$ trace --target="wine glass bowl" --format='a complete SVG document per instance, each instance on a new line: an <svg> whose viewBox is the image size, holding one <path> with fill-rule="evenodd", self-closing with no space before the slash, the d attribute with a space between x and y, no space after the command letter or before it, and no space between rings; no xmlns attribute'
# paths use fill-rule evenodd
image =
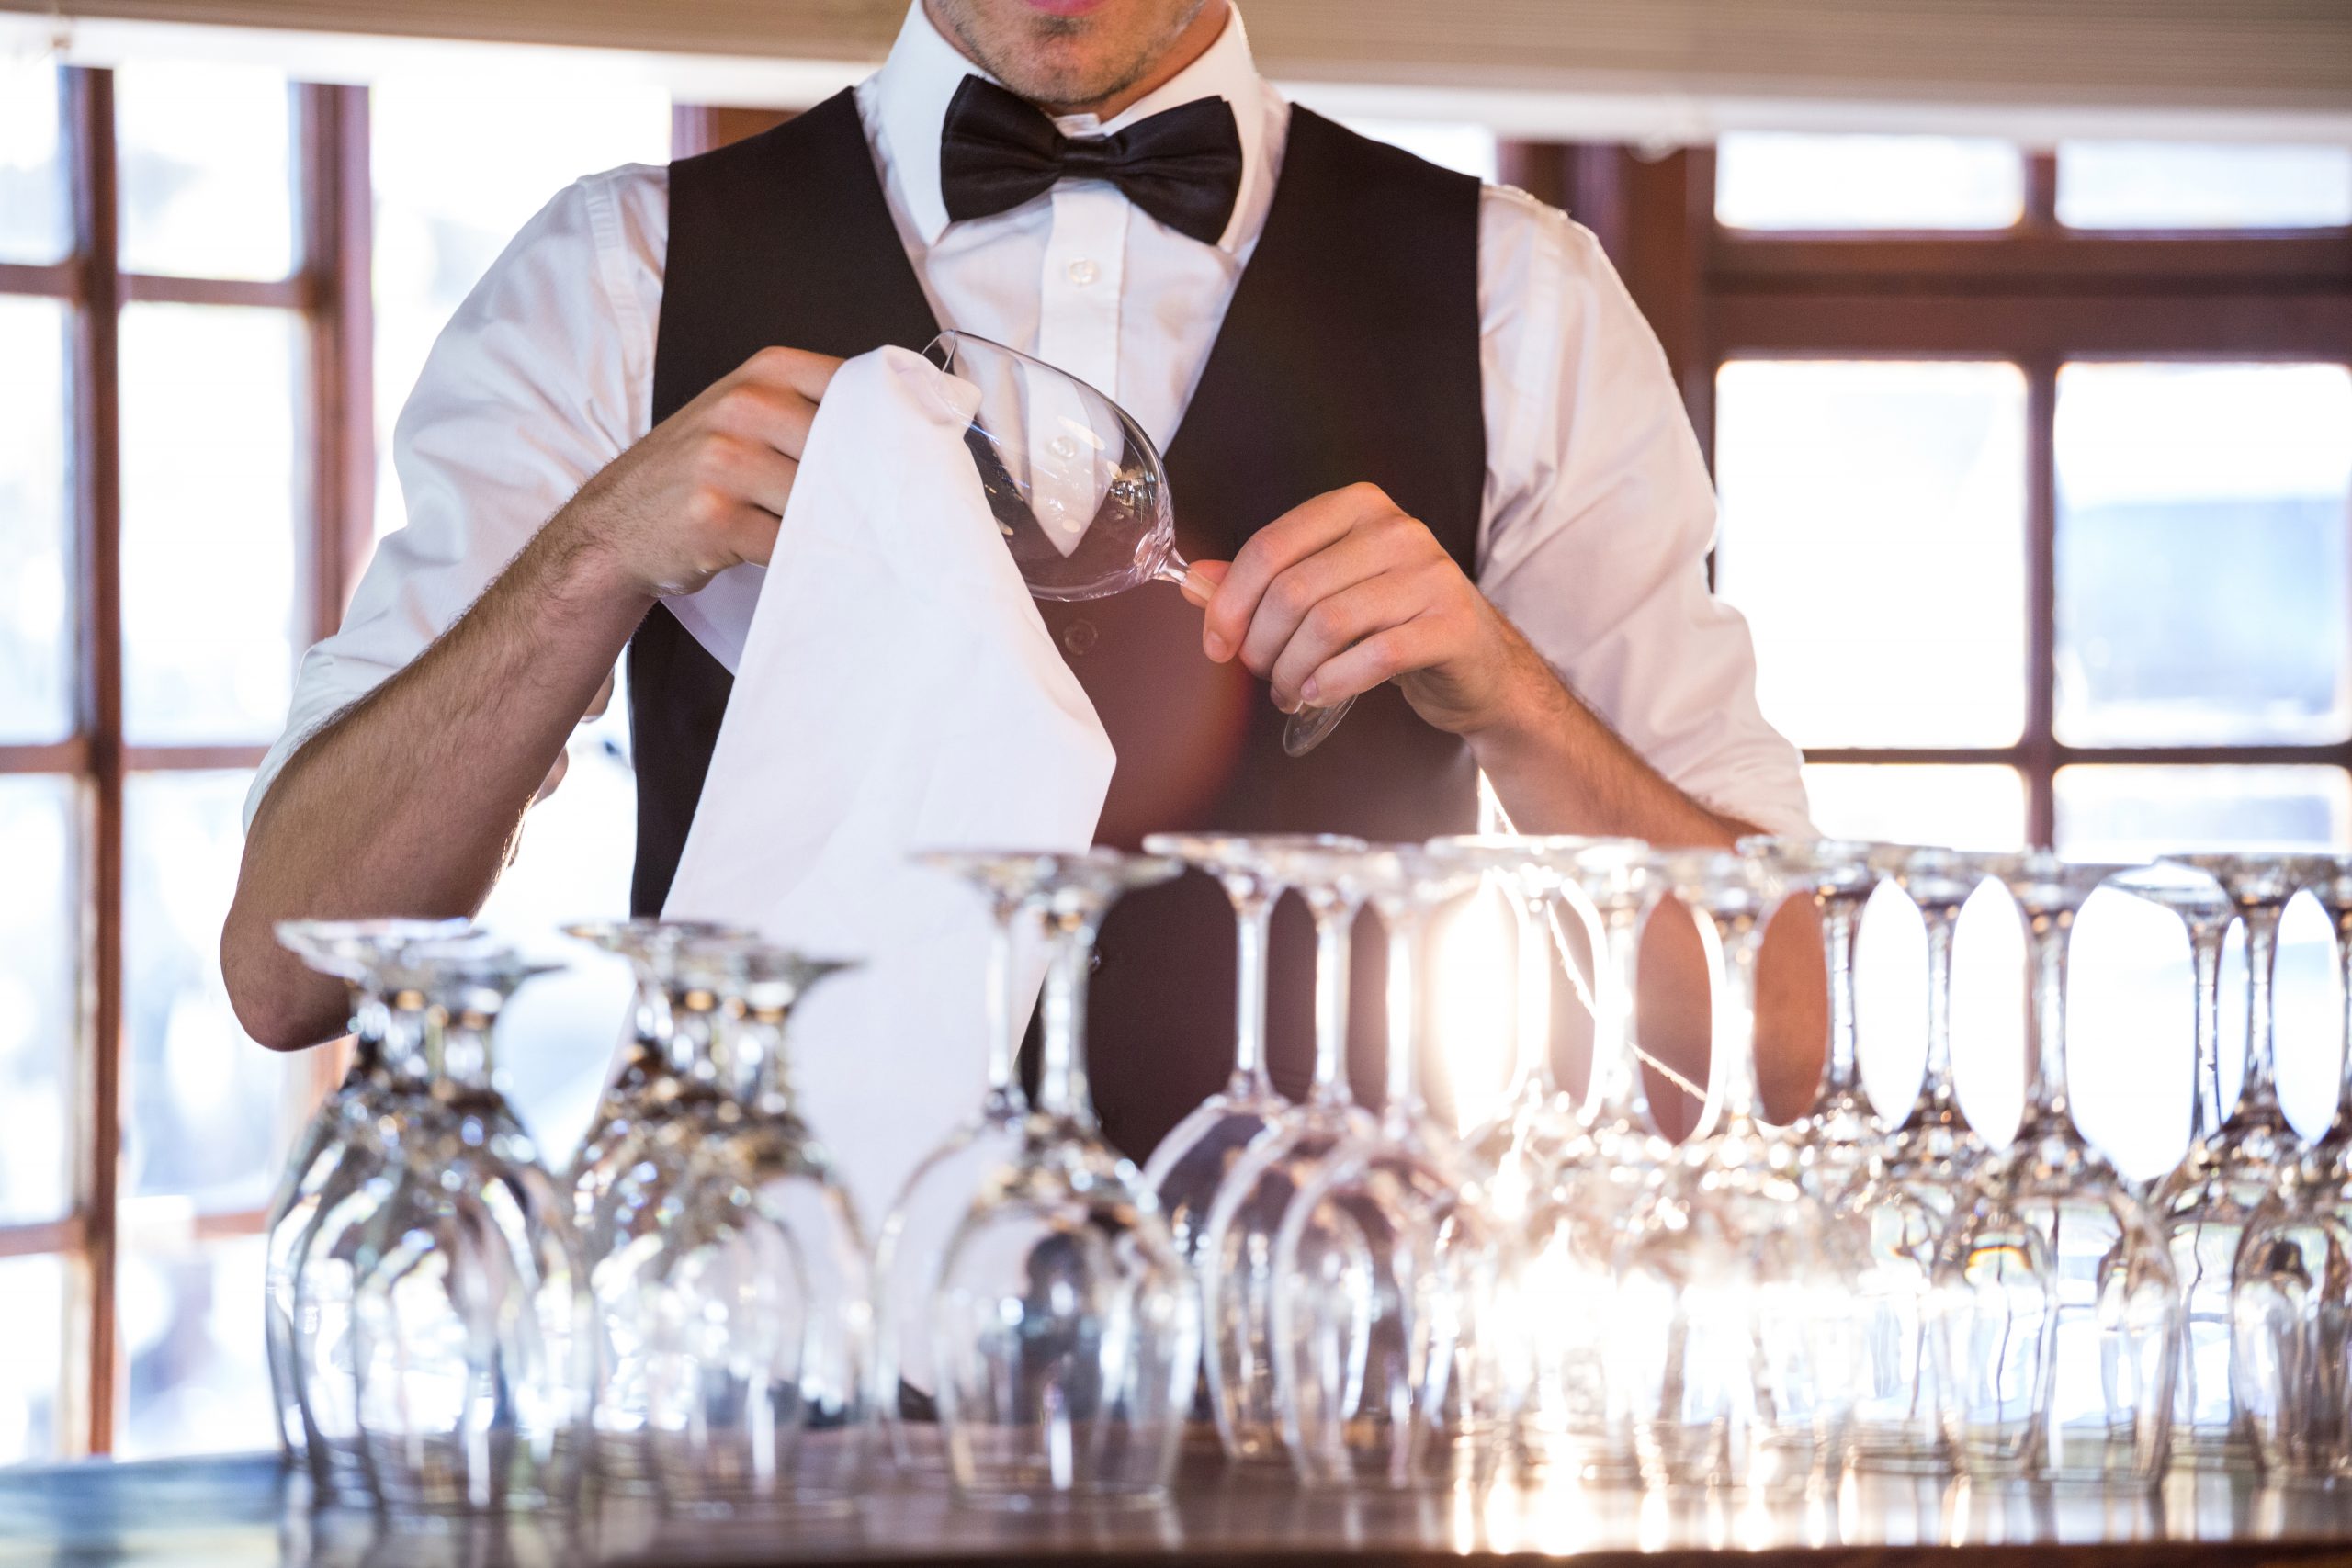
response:
<svg viewBox="0 0 2352 1568"><path fill-rule="evenodd" d="M1043 360L969 333L952 330L940 333L923 352L932 364L969 387L973 408L966 438L988 509L1034 596L1057 602L1093 600L1158 581L1176 585L1197 603L1206 604L1217 583L1193 570L1176 547L1172 494L1161 454L1136 421L1103 392ZM1310 752L1337 725L1355 700L1351 696L1324 707L1301 707L1285 720L1283 746L1293 758Z"/></svg>

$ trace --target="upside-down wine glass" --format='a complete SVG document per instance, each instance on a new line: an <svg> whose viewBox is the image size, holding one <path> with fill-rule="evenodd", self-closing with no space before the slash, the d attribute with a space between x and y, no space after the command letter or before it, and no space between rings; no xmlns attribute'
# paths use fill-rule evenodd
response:
<svg viewBox="0 0 2352 1568"><path fill-rule="evenodd" d="M1208 1097L1163 1137L1144 1166L1144 1174L1182 1252L1195 1265L1208 1209L1239 1154L1291 1103L1272 1084L1266 1063L1267 952L1272 912L1286 886L1269 859L1293 849L1363 852L1364 841L1339 836L1231 836L1161 833L1144 840L1145 852L1176 858L1217 878L1234 907L1237 931L1237 1045L1234 1070L1225 1088Z"/></svg>
<svg viewBox="0 0 2352 1568"><path fill-rule="evenodd" d="M1754 970L1764 923L1778 902L1778 890L1758 863L1719 851L1663 854L1656 864L1672 891L1698 916L1717 978L1710 1078L1720 1117L1693 1151L1668 1166L1628 1229L1621 1248L1616 1334L1644 1473L1656 1484L1713 1483L1765 1487L1800 1483L1839 1461L1847 1410L1846 1374L1851 1353L1848 1311L1852 1272L1816 1201L1797 1183L1784 1136L1756 1120Z"/></svg>
<svg viewBox="0 0 2352 1568"><path fill-rule="evenodd" d="M424 1017L415 1006L395 1012L382 968L412 946L468 936L474 925L461 919L304 919L277 925L277 942L309 966L350 988L350 1069L313 1113L287 1157L265 1227L264 1346L270 1368L270 1398L277 1407L277 1443L288 1461L308 1454L301 1378L294 1354L294 1283L321 1214L381 1165L381 1148L370 1134L389 1098L403 1089L386 1065L386 1054L412 1061L424 1045Z"/></svg>
<svg viewBox="0 0 2352 1568"><path fill-rule="evenodd" d="M2026 1109L2014 1143L1978 1164L1936 1259L1938 1386L1955 1461L1972 1477L2095 1484L2154 1484L2165 1468L2183 1318L2178 1279L2162 1232L2113 1165L2081 1135L2071 1111L2065 1048L2068 942L2077 914L2101 883L2133 867L2073 863L2041 851L2008 859L1998 871L2025 923L2031 991L2028 1035L2031 1076Z"/></svg>
<svg viewBox="0 0 2352 1568"><path fill-rule="evenodd" d="M1516 1452L1524 1474L1619 1485L1639 1480L1639 1463L1623 1380L1614 1374L1618 1258L1626 1229L1678 1151L1657 1133L1635 1050L1634 1025L1642 931L1668 887L1645 844L1627 840L1597 841L1570 852L1565 864L1600 923L1592 1063L1581 1112L1586 1124L1565 1146L1553 1179L1529 1214L1505 1300L1514 1322L1505 1348L1517 1368Z"/></svg>
<svg viewBox="0 0 2352 1568"><path fill-rule="evenodd" d="M1101 851L1039 857L1040 912L1052 952L1044 1000L1045 1043L1037 1100L1013 1162L991 1172L949 1241L941 1263L930 1328L951 1476L965 1499L989 1506L1033 1507L1080 1499L1150 1502L1163 1495L1178 1459L1198 1363L1199 1311L1193 1282L1136 1168L1102 1142L1086 1087L1083 1038L1086 977L1100 921L1119 895L1173 875L1175 862Z"/></svg>
<svg viewBox="0 0 2352 1568"><path fill-rule="evenodd" d="M1605 941L1597 917L1577 879L1577 856L1600 847L1641 848L1637 840L1569 836L1460 835L1432 840L1433 847L1506 880L1515 898L1517 924L1515 1060L1498 1112L1468 1134L1464 1145L1474 1168L1486 1178L1490 1200L1506 1221L1522 1224L1552 1182L1564 1155L1585 1134L1580 1105L1560 1086L1553 1058L1553 964L1555 948L1553 903L1566 902L1585 925L1593 953L1601 953Z"/></svg>
<svg viewBox="0 0 2352 1568"><path fill-rule="evenodd" d="M924 352L933 364L975 387L979 400L967 436L994 518L1034 595L1062 602L1099 599L1155 581L1173 584L1204 603L1216 584L1194 572L1176 548L1171 492L1161 455L1143 428L1108 396L1080 379L1030 355L967 332L941 333ZM1333 730L1355 701L1352 695L1327 706L1302 706L1286 719L1283 744L1289 756L1304 756Z"/></svg>
<svg viewBox="0 0 2352 1568"><path fill-rule="evenodd" d="M647 958L661 995L666 1038L667 1088L625 1134L613 1138L597 1162L582 1169L573 1190L575 1208L587 1187L588 1220L582 1229L601 1333L600 1381L593 1410L599 1480L608 1493L654 1495L662 1489L654 1466L654 1440L667 1412L658 1321L639 1292L648 1258L663 1246L662 1227L698 1147L732 1107L737 1085L730 1012L739 1009L733 938L692 938L661 943Z"/></svg>
<svg viewBox="0 0 2352 1568"><path fill-rule="evenodd" d="M630 1253L638 1271L629 1292L644 1318L652 1461L670 1506L713 1512L766 1505L845 1505L862 1482L868 1436L872 1292L867 1246L851 1199L827 1152L798 1114L785 1043L789 1010L810 986L848 966L753 942L736 942L726 957L731 990L743 1014L729 1034L734 1094L695 1150L681 1182L665 1201L652 1248Z"/></svg>
<svg viewBox="0 0 2352 1568"><path fill-rule="evenodd" d="M346 1393L322 1387L322 1405L310 1410L309 1385L348 1382L328 1371L339 1363L347 1374L348 1293L337 1292L333 1324L318 1323L298 1339L295 1297L320 1218L383 1168L387 1149L379 1124L411 1090L422 1087L425 1012L422 994L402 987L397 965L425 945L467 941L473 930L467 920L284 921L276 928L277 940L313 970L344 981L351 993L354 1052L345 1078L317 1110L289 1155L266 1227L265 1345L282 1450L288 1458L310 1458L322 1495L357 1494L362 1487L355 1420ZM304 1377L303 1348L319 1356L320 1377ZM322 1419L331 1439L312 1446L310 1430Z"/></svg>
<svg viewBox="0 0 2352 1568"><path fill-rule="evenodd" d="M2330 1125L2301 1157L2284 1162L2278 1180L2245 1229L2230 1290L2233 1334L2233 1388L2249 1437L2267 1475L2291 1482L2336 1479L2352 1471L2352 856L2307 859L2301 876L2335 924L2346 1014L2337 1097Z"/></svg>
<svg viewBox="0 0 2352 1568"><path fill-rule="evenodd" d="M2227 1116L2220 1088L2220 969L2226 935L2237 918L2237 905L2210 873L2183 865L2162 864L2116 878L2110 886L2173 912L2183 923L2190 944L2194 998L2194 1086L2191 1137L2185 1156L2147 1197L2150 1212L2164 1235L2184 1289L2184 1338L2177 1374L2171 1441L2176 1461L2200 1468L2246 1469L2256 1461L2253 1431L2239 1401L2233 1371L2233 1282L2239 1246L2257 1207L2273 1189L2284 1131L2266 1047L2261 1068L2249 1066L2234 1117Z"/></svg>
<svg viewBox="0 0 2352 1568"><path fill-rule="evenodd" d="M1017 1157L1030 1108L1017 1071L1017 1054L1028 1017L1014 998L1016 928L1043 895L1042 883L1052 863L1044 856L941 851L917 854L918 863L973 885L988 900L991 926L985 993L987 1047L986 1085L977 1114L957 1127L910 1173L876 1235L874 1273L876 1300L875 1392L895 1461L910 1472L945 1474L946 1459L939 1439L929 1348L929 1324L939 1264L950 1234L964 1216L986 1176Z"/></svg>
<svg viewBox="0 0 2352 1568"><path fill-rule="evenodd" d="M1351 932L1367 890L1360 877L1363 851L1296 842L1269 851L1269 869L1305 897L1317 931L1315 995L1316 1055L1312 1085L1306 1100L1285 1108L1234 1164L1211 1203L1197 1257L1206 1337L1204 1348L1213 1410L1220 1439L1229 1459L1246 1462L1279 1461L1284 1449L1276 1347L1273 1340L1274 1246L1293 1199L1340 1144L1374 1132L1372 1116L1353 1100L1346 1071Z"/></svg>
<svg viewBox="0 0 2352 1568"><path fill-rule="evenodd" d="M746 929L711 922L635 919L627 920L579 922L560 927L560 933L628 961L634 977L630 1035L616 1072L600 1098L588 1130L574 1153L568 1176L574 1193L574 1221L585 1236L596 1204L616 1173L612 1160L635 1132L662 1116L678 1089L664 984L666 968L681 946L704 940L752 940L756 934Z"/></svg>
<svg viewBox="0 0 2352 1568"><path fill-rule="evenodd" d="M1736 850L1758 863L1789 897L1809 898L1818 913L1827 974L1828 1038L1824 1070L1812 1106L1791 1130L1803 1155L1799 1179L1824 1202L1838 1210L1867 1179L1870 1156L1884 1134L1860 1076L1854 945L1862 914L1882 876L1870 859L1876 846L1852 841L1749 836L1737 841Z"/></svg>
<svg viewBox="0 0 2352 1568"><path fill-rule="evenodd" d="M1278 1397L1285 1445L1300 1478L1310 1484L1397 1487L1484 1478L1508 1429L1509 1386L1486 1331L1507 1256L1504 1235L1486 1210L1478 1183L1458 1156L1454 1137L1433 1119L1420 1089L1421 964L1432 915L1477 882L1480 871L1438 851L1399 845L1364 852L1355 871L1387 936L1386 1097L1374 1128L1341 1141L1293 1198L1274 1240L1272 1318Z"/></svg>
<svg viewBox="0 0 2352 1568"><path fill-rule="evenodd" d="M1850 1439L1856 1466L1867 1470L1935 1473L1950 1469L1930 1325L1935 1259L1966 1177L1986 1149L1960 1108L1953 1075L1951 1022L1952 953L1961 910L2001 857L1937 848L1884 846L1871 857L1877 870L1897 882L1923 918L1927 950L1927 1056L1913 1104L1871 1152L1864 1179L1851 1196L1849 1213L1868 1250L1856 1303L1862 1354Z"/></svg>
<svg viewBox="0 0 2352 1568"><path fill-rule="evenodd" d="M430 1016L424 1053L430 1086L403 1108L411 1120L397 1157L345 1216L362 1235L352 1288L352 1369L361 1450L375 1495L387 1510L473 1511L562 1507L582 1474L595 1347L583 1256L571 1222L567 1191L540 1167L535 1148L495 1085L492 1032L504 1002L528 979L553 970L496 945L423 960Z"/></svg>

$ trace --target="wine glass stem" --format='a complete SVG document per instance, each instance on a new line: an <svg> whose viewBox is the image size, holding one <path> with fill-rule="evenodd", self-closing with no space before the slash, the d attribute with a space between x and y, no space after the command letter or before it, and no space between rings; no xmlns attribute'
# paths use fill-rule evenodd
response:
<svg viewBox="0 0 2352 1568"><path fill-rule="evenodd" d="M1711 1039L1710 1081L1715 1088L1710 1098L1717 1104L1717 1131L1753 1120L1756 1100L1756 1077L1754 1054L1755 963L1761 934L1760 924L1750 916L1709 916L1714 931L1720 985Z"/></svg>
<svg viewBox="0 0 2352 1568"><path fill-rule="evenodd" d="M1549 902L1541 893L1529 893L1520 897L1518 919L1518 1055L1512 1088L1514 1098L1533 1089L1548 1098L1555 1087L1551 1057L1553 998L1552 993Z"/></svg>
<svg viewBox="0 0 2352 1568"><path fill-rule="evenodd" d="M1044 1043L1039 1083L1039 1108L1049 1116L1092 1127L1093 1118L1084 1064L1084 1016L1088 972L1096 929L1090 921L1056 920L1048 931L1053 948L1043 997Z"/></svg>
<svg viewBox="0 0 2352 1568"><path fill-rule="evenodd" d="M1641 910L1630 908L1612 908L1602 912L1604 974L1599 989L1593 1059L1586 1098L1589 1121L1644 1127L1649 1122L1645 1095L1634 1053L1634 1030L1641 941Z"/></svg>
<svg viewBox="0 0 2352 1568"><path fill-rule="evenodd" d="M1267 950L1273 899L1263 891L1253 891L1235 898L1237 931L1237 992L1238 998L1235 1077L1261 1096L1271 1091L1266 1065L1265 1025L1267 997Z"/></svg>
<svg viewBox="0 0 2352 1568"><path fill-rule="evenodd" d="M1825 1098L1848 1095L1859 1087L1857 989L1854 964L1855 938L1864 899L1844 895L1828 895L1821 902L1822 928L1828 979L1829 1031L1827 1058L1823 1089Z"/></svg>
<svg viewBox="0 0 2352 1568"><path fill-rule="evenodd" d="M1418 1116L1422 1109L1418 1059L1421 1046L1419 1024L1420 990L1419 960L1429 913L1408 897L1384 903L1379 910L1387 937L1387 1015L1385 1106L1389 1117Z"/></svg>
<svg viewBox="0 0 2352 1568"><path fill-rule="evenodd" d="M2339 1087L2334 1122L2327 1135L2330 1142L2340 1144L2352 1138L2352 904L2332 910L2335 928L2340 982L2339 999L2343 1011L2341 1034L2344 1053L2340 1065Z"/></svg>
<svg viewBox="0 0 2352 1568"><path fill-rule="evenodd" d="M2274 984L2278 933L2282 913L2281 906L2263 905L2243 910L2246 934L2245 955L2248 972L2248 1005L2245 1068L2239 1097L2241 1110L2265 1111L2275 1103L2275 1012Z"/></svg>
<svg viewBox="0 0 2352 1568"><path fill-rule="evenodd" d="M2053 1123L2052 1130L2071 1130L2065 1053L2065 1020L2068 941L2074 918L2073 910L2060 909L2034 913L2026 918L2031 997L2027 1017L2034 1083L2028 1120Z"/></svg>
<svg viewBox="0 0 2352 1568"><path fill-rule="evenodd" d="M2191 919L2189 929L2196 1010L2194 1033L2197 1078L2194 1109L2196 1136L2210 1137L2220 1129L2223 1112L2219 1073L2220 1003L2220 973L2222 952L2231 919L2217 920Z"/></svg>
<svg viewBox="0 0 2352 1568"><path fill-rule="evenodd" d="M1314 1099L1325 1102L1345 1102L1351 1098L1345 1070L1348 1001L1351 977L1352 908L1327 899L1314 909L1317 942L1315 1006L1317 1044L1313 1086Z"/></svg>
<svg viewBox="0 0 2352 1568"><path fill-rule="evenodd" d="M1927 1063L1920 1091L1920 1108L1942 1109L1950 1103L1953 1091L1951 1042L1951 959L1961 906L1939 904L1921 908L1927 935L1928 1015Z"/></svg>
<svg viewBox="0 0 2352 1568"><path fill-rule="evenodd" d="M992 1107L1018 1093L1015 1062L1022 1028L1014 1022L1012 996L1013 922L1019 911L1019 901L1000 898L993 901L986 991L989 1040L987 1065L987 1094Z"/></svg>

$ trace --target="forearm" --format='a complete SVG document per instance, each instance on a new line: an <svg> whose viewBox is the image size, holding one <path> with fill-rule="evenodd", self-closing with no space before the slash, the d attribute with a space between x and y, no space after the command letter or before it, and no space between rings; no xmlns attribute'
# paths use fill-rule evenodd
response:
<svg viewBox="0 0 2352 1568"><path fill-rule="evenodd" d="M526 547L466 614L420 657L319 732L298 751L264 798L248 835L236 897L221 939L224 976L241 1020L256 1039L279 1049L313 1043L340 1031L346 1004L340 986L307 970L275 943L273 926L285 919L462 916L477 910L500 872L522 815L650 601L629 588L603 558L558 520Z"/></svg>

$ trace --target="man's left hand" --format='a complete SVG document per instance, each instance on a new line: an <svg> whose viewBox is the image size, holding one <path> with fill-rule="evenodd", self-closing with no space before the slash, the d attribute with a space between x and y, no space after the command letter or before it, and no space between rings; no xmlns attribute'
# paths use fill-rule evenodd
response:
<svg viewBox="0 0 2352 1568"><path fill-rule="evenodd" d="M1200 562L1203 576L1223 578L1207 604L1203 647L1219 663L1238 656L1251 672L1271 682L1276 705L1288 713L1303 705L1328 706L1393 678L1421 718L1441 730L1474 737L1529 714L1557 679L1522 637L1477 590L1423 524L1405 513L1375 485L1359 484L1312 498L1252 535L1230 564Z"/></svg>

